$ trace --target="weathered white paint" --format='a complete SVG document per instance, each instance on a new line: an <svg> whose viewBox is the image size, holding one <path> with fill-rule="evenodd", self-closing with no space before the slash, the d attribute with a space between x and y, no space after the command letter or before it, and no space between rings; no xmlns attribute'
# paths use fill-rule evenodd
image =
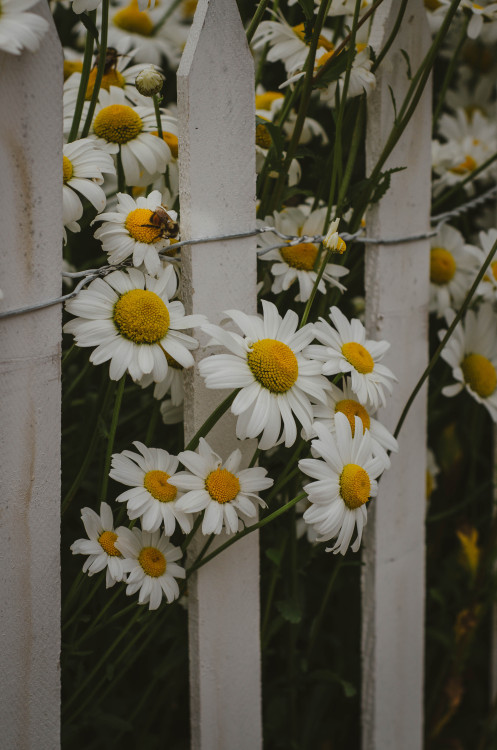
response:
<svg viewBox="0 0 497 750"><path fill-rule="evenodd" d="M362 689L362 750L421 750L423 742L423 695L425 556L426 389L418 395L401 432L399 456L392 456L392 468L382 478L377 499L371 503L364 549L362 628L363 680ZM393 430L408 397L428 361L428 335L429 241L420 241L398 245L368 246L366 256L366 318L369 335L376 339L386 339L392 343L384 363L393 369L399 381L386 409L379 410L379 419ZM381 202L367 214L368 236L387 238L418 233L429 230L430 184L431 94L428 86L411 121L385 167L408 166L407 170L393 175L391 188ZM381 67L377 89L368 101L367 168L371 172L393 122L393 108L389 89L391 85L399 108L409 83L406 63L399 50L404 49L410 57L411 67L415 73L430 41L422 0L410 0L399 35ZM371 40L378 52L391 30L399 5L393 0L385 0L376 13Z"/></svg>
<svg viewBox="0 0 497 750"><path fill-rule="evenodd" d="M234 0L200 0L178 72L178 105L180 144L180 182L182 239L251 230L255 225L255 106L253 62ZM262 744L261 717L259 632L259 561L257 532L235 545L199 571L189 588L189 619L192 746L195 750L257 750ZM256 309L256 251L254 238L195 246L183 252L183 295L187 311L206 314L210 322L219 323L225 310L237 308L253 314ZM200 377L190 370L185 401L185 434L187 441L228 392L206 390ZM208 437L208 443L225 459L237 445L232 416L227 414ZM256 446L253 440L240 443L247 465ZM197 361L213 351L202 348L195 353ZM193 551L203 545L205 537L198 536Z"/></svg>
<svg viewBox="0 0 497 750"><path fill-rule="evenodd" d="M0 606L1 674L0 709L1 747L19 750L55 750L59 745L60 566L59 561L60 533L60 305L0 322L1 375L0 380L0 452L2 491L0 498ZM60 43L46 2L39 2L35 9L50 20L50 29L37 53L25 52L20 57L0 52L0 189L2 250L0 254L0 287L5 294L0 306L3 311L56 297L61 293L62 221L62 57Z"/></svg>

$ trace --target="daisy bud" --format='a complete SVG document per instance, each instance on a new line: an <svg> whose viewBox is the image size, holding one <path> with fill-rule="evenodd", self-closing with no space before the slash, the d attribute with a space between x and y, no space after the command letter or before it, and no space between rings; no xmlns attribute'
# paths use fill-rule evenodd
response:
<svg viewBox="0 0 497 750"><path fill-rule="evenodd" d="M346 245L344 241L339 237L337 230L339 222L339 219L335 219L331 224L327 233L323 240L323 245L325 249L333 251L343 255L346 249Z"/></svg>
<svg viewBox="0 0 497 750"><path fill-rule="evenodd" d="M152 97L160 93L165 79L164 75L152 65L150 65L142 70L137 76L135 80L135 84L138 91L141 94L148 97Z"/></svg>

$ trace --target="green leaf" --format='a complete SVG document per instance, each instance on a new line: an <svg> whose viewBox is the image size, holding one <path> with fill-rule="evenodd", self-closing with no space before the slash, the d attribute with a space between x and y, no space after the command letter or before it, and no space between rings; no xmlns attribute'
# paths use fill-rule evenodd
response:
<svg viewBox="0 0 497 750"><path fill-rule="evenodd" d="M302 618L302 612L300 606L297 602L290 600L280 601L275 604L277 609L285 620L293 624L296 624L300 622Z"/></svg>
<svg viewBox="0 0 497 750"><path fill-rule="evenodd" d="M400 52L403 56L406 61L407 65L407 76L408 80L412 80L412 73L410 59L408 54L406 50L400 48Z"/></svg>

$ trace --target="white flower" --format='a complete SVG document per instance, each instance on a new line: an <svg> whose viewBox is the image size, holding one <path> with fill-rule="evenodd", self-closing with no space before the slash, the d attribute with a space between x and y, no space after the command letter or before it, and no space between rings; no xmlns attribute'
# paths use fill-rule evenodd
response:
<svg viewBox="0 0 497 750"><path fill-rule="evenodd" d="M70 548L73 554L83 554L88 556L83 567L83 572L91 576L106 568L106 588L112 587L116 582L124 580L126 572L129 569L120 551L116 548L115 544L118 539L118 533L114 530L112 510L107 503L102 502L100 508L100 515L88 507L82 509L81 516L88 538L75 541Z"/></svg>
<svg viewBox="0 0 497 750"><path fill-rule="evenodd" d="M370 57L369 47L364 43L356 43L356 52L350 72L349 81L347 92L347 98L352 98L364 94L369 95L376 86L376 80L375 76L371 71L373 61ZM327 103L330 107L334 107L336 103L336 90L338 86L341 97L343 94L345 79L345 72L343 72L336 81L332 81L326 88L320 91L320 95L321 101ZM329 52L316 59L316 73L333 56L333 52ZM341 54L347 54L344 50Z"/></svg>
<svg viewBox="0 0 497 750"><path fill-rule="evenodd" d="M273 249L261 256L262 261L275 261L271 267L271 272L275 278L271 291L277 294L287 289L297 280L300 289L295 301L307 302L317 277L315 266L319 250L319 243L304 242ZM284 234L298 236L316 236L322 234L327 211L326 207L308 213L306 205L298 208L288 208L279 213L275 211L273 217L267 216L264 221L258 221L258 226L271 225ZM337 279L347 274L349 270L341 265L328 263L318 286L318 292L326 293L326 283L343 291L346 289ZM258 244L261 248L274 246L277 242L276 236L269 231L258 236Z"/></svg>
<svg viewBox="0 0 497 750"><path fill-rule="evenodd" d="M115 154L120 152L126 185L138 185L144 172L156 176L165 171L167 164L171 158L171 152L166 142L153 134L158 129L154 107L130 106L122 89L112 86L109 92L101 90L89 137L93 139L108 153Z"/></svg>
<svg viewBox="0 0 497 750"><path fill-rule="evenodd" d="M169 483L169 479L174 476L179 463L178 459L162 449L148 448L141 442L135 440L133 444L140 453L125 450L120 454L112 454L110 478L132 488L117 496L116 501L127 503L128 517L132 520L139 519L143 530L152 532L158 530L163 522L166 536L171 537L178 523L184 533L191 531L191 517L177 508L177 501L181 495L176 488Z"/></svg>
<svg viewBox="0 0 497 750"><path fill-rule="evenodd" d="M319 423L326 427L330 433L335 434L335 418L337 413L343 413L349 420L353 436L355 427L355 418L359 417L362 422L364 431L369 430L371 446L374 457L379 457L383 462L385 468L390 468L390 460L387 451L398 452L398 443L391 433L377 420L373 418L367 408L358 401L348 379L344 377L343 388L341 389L331 383L331 392L327 394L327 405L318 404L313 406L314 418L312 433L306 439L315 435L315 425Z"/></svg>
<svg viewBox="0 0 497 750"><path fill-rule="evenodd" d="M484 259L481 250L465 243L462 235L459 231L447 224L438 227L438 234L431 239L430 266L430 312L436 312L439 317L443 316L448 308L458 309L470 287Z"/></svg>
<svg viewBox="0 0 497 750"><path fill-rule="evenodd" d="M383 472L384 464L380 458L373 458L369 431L363 432L360 417L355 417L355 430L353 436L348 418L344 414L338 413L335 418L336 434L332 435L322 424L316 424L315 428L319 439L312 441L312 452L323 460L314 458L299 460L299 467L303 473L317 480L305 486L311 506L304 514L304 521L312 525L318 534L317 542L326 541L338 536L334 546L326 550L344 555L348 548L355 529L357 526L357 537L351 548L355 552L359 549L363 528L367 521L367 511L365 505L369 499L377 494L377 477Z"/></svg>
<svg viewBox="0 0 497 750"><path fill-rule="evenodd" d="M225 312L243 332L244 337L213 325L204 325L203 330L230 350L231 354L213 355L199 362L199 370L208 388L240 388L230 410L237 416L236 434L239 439L253 438L262 433L259 443L261 450L267 450L283 440L287 447L292 445L297 437L296 416L306 431L310 430L312 418L312 408L310 398L325 403L325 392L330 384L320 375L321 363L307 359L301 352L314 337L313 326L309 324L298 330L298 315L290 309L282 319L273 303L263 300L263 318L248 315L240 311L232 310Z"/></svg>
<svg viewBox="0 0 497 750"><path fill-rule="evenodd" d="M182 407L184 398L183 372L184 368L173 358L166 354L169 367L165 379L155 384L153 395L155 399L162 400L167 393L171 392L171 402L173 407ZM138 381L141 388L146 388L154 382L151 375L145 375Z"/></svg>
<svg viewBox="0 0 497 750"><path fill-rule="evenodd" d="M102 0L73 0L73 9L75 13L79 14L85 11L89 11L94 10L101 5ZM138 8L141 12L151 7L155 7L157 0L137 0Z"/></svg>
<svg viewBox="0 0 497 750"><path fill-rule="evenodd" d="M483 27L485 21L494 25L497 21L497 2L488 2L488 0L483 0L477 3L472 0L462 0L458 8L459 11L467 10L471 12L471 18L467 30L467 34L470 39L475 39L481 34ZM441 6L440 13L443 13L443 7L447 8L450 4L450 0L439 0Z"/></svg>
<svg viewBox="0 0 497 750"><path fill-rule="evenodd" d="M256 117L272 122L275 116L279 114L284 101L284 96L281 92L273 91L265 91L259 83L255 99L256 99ZM305 117L301 133L299 137L299 143L303 144L307 144L314 138L319 138L323 144L328 144L328 138L321 124L312 118ZM283 125L283 131L287 139L291 138L294 131L297 118L297 112L292 109L289 113ZM256 132L259 133L262 124L260 122ZM265 137L270 137L266 128Z"/></svg>
<svg viewBox="0 0 497 750"><path fill-rule="evenodd" d="M24 48L34 53L38 48L42 38L49 28L47 20L35 13L25 11L37 4L37 0L2 0L0 6L0 50L9 53L19 55Z"/></svg>
<svg viewBox="0 0 497 750"><path fill-rule="evenodd" d="M173 546L165 535L157 531L151 533L139 530L136 526L131 530L125 527L119 527L117 546L125 558L130 571L127 580L126 594L130 596L139 591L139 604L149 603L149 610L157 609L160 605L164 593L168 604L179 597L179 589L176 578L185 578L186 571L175 562L183 556L180 548Z"/></svg>
<svg viewBox="0 0 497 750"><path fill-rule="evenodd" d="M100 213L105 208L106 198L104 191L100 186L104 182L103 173L115 174L114 162L110 155L96 146L94 141L85 138L63 145L63 217L64 225L72 231L80 232L80 227L76 222L83 216L83 205L78 193L82 194Z"/></svg>
<svg viewBox="0 0 497 750"><path fill-rule="evenodd" d="M185 316L183 304L178 301L170 301L176 290L177 281L174 270L169 264L156 279L134 269L112 272L103 279L95 279L88 288L66 303L66 308L70 313L79 317L68 322L64 328L65 332L74 334L76 345L83 347L96 347L89 359L96 365L110 360L110 378L117 381L126 371L137 381L144 375L150 374L155 382L161 382L166 377L168 369L167 353L184 367L191 367L194 363L190 350L197 348L198 342L181 330L200 325L207 319L202 315Z"/></svg>
<svg viewBox="0 0 497 750"><path fill-rule="evenodd" d="M315 336L324 346L310 345L303 354L324 362L322 369L323 374L328 376L340 373L351 373L352 389L363 405L370 404L375 411L380 404L385 405L384 388L391 393L393 384L397 380L392 372L383 365L378 364L391 345L386 341L367 340L364 325L357 319L348 320L337 307L331 307L330 317L337 330L335 330L323 319L314 325Z"/></svg>
<svg viewBox="0 0 497 750"><path fill-rule="evenodd" d="M172 425L180 423L184 421L184 413L183 404L177 406L173 405L171 399L165 399L160 406L160 411L163 423L167 425Z"/></svg>
<svg viewBox="0 0 497 750"><path fill-rule="evenodd" d="M161 192L154 191L145 197L138 197L136 201L126 193L117 193L118 203L115 211L104 213L96 217L95 221L103 222L93 235L102 242L103 250L109 254L109 264L119 264L132 255L134 267L140 267L143 263L148 274L156 275L161 268L161 261L158 253L170 245L170 238L178 231L168 232L168 222L175 225L177 213L161 206Z"/></svg>
<svg viewBox="0 0 497 750"><path fill-rule="evenodd" d="M266 506L256 493L270 487L274 481L266 476L267 471L260 467L256 467L239 470L241 459L241 450L234 450L225 462L213 451L205 440L201 437L198 452L186 451L179 454L178 458L188 471L175 474L170 483L187 491L177 502L179 508L190 513L205 510L201 529L203 534L220 534L224 526L226 533L237 533L239 526L239 516L251 519L257 516L257 505Z"/></svg>
<svg viewBox="0 0 497 750"><path fill-rule="evenodd" d="M267 43L269 47L266 58L270 62L282 62L287 72L291 74L296 70L301 70L305 63L310 49L305 39L305 30L303 22L291 28L281 13L275 15L278 20L272 21L264 21L260 23L254 35L252 45L254 50L265 47ZM317 57L334 49L331 39L332 33L329 29L323 29L318 43Z"/></svg>
<svg viewBox="0 0 497 750"><path fill-rule="evenodd" d="M497 260L493 260L490 265L477 290L478 294L488 301L493 301L497 299ZM483 250L482 259L486 258L489 254L493 246L497 240L497 229L492 228L487 232L483 231L479 233L479 240Z"/></svg>
<svg viewBox="0 0 497 750"><path fill-rule="evenodd" d="M444 387L441 393L448 397L454 396L466 388L472 397L487 408L494 422L497 422L497 338L496 334L497 318L490 304L485 304L476 312L469 310L466 314L464 321L459 323L442 351L441 356L452 368L452 374L457 383ZM440 331L438 336L443 337L446 331ZM451 317L447 316L449 323Z"/></svg>

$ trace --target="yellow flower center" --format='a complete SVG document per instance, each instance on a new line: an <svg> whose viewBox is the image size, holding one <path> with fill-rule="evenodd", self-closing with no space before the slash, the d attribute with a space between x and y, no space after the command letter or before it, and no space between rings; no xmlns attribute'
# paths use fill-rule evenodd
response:
<svg viewBox="0 0 497 750"><path fill-rule="evenodd" d="M350 463L344 466L339 480L341 497L349 509L353 510L364 504L368 501L371 488L370 480L367 472L361 466Z"/></svg>
<svg viewBox="0 0 497 750"><path fill-rule="evenodd" d="M248 352L247 361L251 371L258 382L273 393L285 393L294 385L298 376L298 365L296 357L292 350L285 343L271 339L261 339L253 344L252 349Z"/></svg>
<svg viewBox="0 0 497 750"><path fill-rule="evenodd" d="M115 546L115 542L119 536L115 532L111 531L104 531L98 538L98 542L106 553L110 556L116 556L120 557L122 556L118 549Z"/></svg>
<svg viewBox="0 0 497 750"><path fill-rule="evenodd" d="M78 72L82 72L83 65L82 61L68 60L64 60L63 65L64 81L66 81L73 73Z"/></svg>
<svg viewBox="0 0 497 750"><path fill-rule="evenodd" d="M109 91L111 86L122 88L125 88L125 80L122 74L117 70L112 68L102 76L101 87L107 91ZM88 84L85 97L86 100L90 100L92 96L95 84L97 72L97 68L96 66L90 71Z"/></svg>
<svg viewBox="0 0 497 750"><path fill-rule="evenodd" d="M370 418L368 413L364 407L357 401L350 399L344 399L336 403L335 408L335 413L340 412L346 416L351 426L352 436L354 436L355 430L355 416L359 417L362 421L363 425L363 432L370 427Z"/></svg>
<svg viewBox="0 0 497 750"><path fill-rule="evenodd" d="M142 568L147 575L154 578L158 578L164 574L166 570L167 564L165 557L160 550L154 547L144 547L140 552L138 560Z"/></svg>
<svg viewBox="0 0 497 750"><path fill-rule="evenodd" d="M310 41L306 41L305 36L305 27L304 22L293 27L292 28L297 37L303 41L307 44L310 44ZM320 35L318 41L318 48L320 47L325 49L328 51L334 51L334 45L327 39L324 36Z"/></svg>
<svg viewBox="0 0 497 750"><path fill-rule="evenodd" d="M163 471L159 470L151 470L146 473L144 479L144 487L154 498L164 503L174 501L177 494L177 488L169 484L168 481L170 475Z"/></svg>
<svg viewBox="0 0 497 750"><path fill-rule="evenodd" d="M456 271L456 264L453 256L447 249L440 247L435 247L431 249L430 258L430 281L437 285L443 285L448 283L453 278Z"/></svg>
<svg viewBox="0 0 497 750"><path fill-rule="evenodd" d="M73 174L73 167L72 162L64 154L63 159L63 181L65 185L71 178Z"/></svg>
<svg viewBox="0 0 497 750"><path fill-rule="evenodd" d="M137 0L131 0L130 4L116 12L113 18L114 24L123 30L145 36L150 36L153 31L154 25L147 11L139 11Z"/></svg>
<svg viewBox="0 0 497 750"><path fill-rule="evenodd" d="M374 361L371 355L364 346L356 342L349 342L342 345L342 354L347 360L359 373L364 374L372 372L374 368Z"/></svg>
<svg viewBox="0 0 497 750"><path fill-rule="evenodd" d="M424 5L428 10L433 11L441 7L442 3L438 0L424 0Z"/></svg>
<svg viewBox="0 0 497 750"><path fill-rule="evenodd" d="M114 307L113 320L121 335L137 344L154 344L158 342L166 335L169 328L170 320L169 312L163 300L156 294L148 290L134 289L121 295Z"/></svg>
<svg viewBox="0 0 497 750"><path fill-rule="evenodd" d="M274 91L268 91L264 93L256 95L255 100L255 108L258 109L270 110L272 103L276 100L282 99L285 97L282 93Z"/></svg>
<svg viewBox="0 0 497 750"><path fill-rule="evenodd" d="M461 363L461 367L464 377L465 382L470 386L472 390L482 398L487 398L494 392L497 385L497 373L493 364L484 356L476 353L472 353L467 355Z"/></svg>
<svg viewBox="0 0 497 750"><path fill-rule="evenodd" d="M163 131L163 139L169 147L172 156L176 159L178 158L178 137L172 133L167 131ZM158 136L158 130L152 132L153 135Z"/></svg>
<svg viewBox="0 0 497 750"><path fill-rule="evenodd" d="M166 352L165 354L168 365L174 369L178 370L182 370L184 369L182 365L181 365L172 357Z"/></svg>
<svg viewBox="0 0 497 750"><path fill-rule="evenodd" d="M464 161L458 165L450 169L451 172L459 175L463 175L468 172L471 172L476 169L477 165L476 161L470 155L466 155Z"/></svg>
<svg viewBox="0 0 497 750"><path fill-rule="evenodd" d="M311 271L314 267L318 252L317 246L311 243L300 243L296 245L280 248L280 253L285 262L291 267L300 270Z"/></svg>
<svg viewBox="0 0 497 750"><path fill-rule="evenodd" d="M185 19L190 20L193 18L197 6L198 0L183 0L182 7L182 14Z"/></svg>
<svg viewBox="0 0 497 750"><path fill-rule="evenodd" d="M160 239L161 228L151 224L151 218L153 213L150 209L138 208L128 214L125 221L125 228L136 241L150 244L155 242Z"/></svg>
<svg viewBox="0 0 497 750"><path fill-rule="evenodd" d="M266 126L262 123L256 123L256 145L264 149L269 149L271 145L272 141L271 136Z"/></svg>
<svg viewBox="0 0 497 750"><path fill-rule="evenodd" d="M205 487L212 499L219 503L223 504L234 500L240 490L240 483L238 478L226 469L218 468L210 473L205 480Z"/></svg>
<svg viewBox="0 0 497 750"><path fill-rule="evenodd" d="M143 124L141 119L137 112L128 105L112 104L102 109L95 118L94 123L94 131L97 136L113 143L124 144L137 137L141 132L143 128Z"/></svg>
<svg viewBox="0 0 497 750"><path fill-rule="evenodd" d="M334 49L330 50L331 51L326 52L317 59L315 67L318 68L322 67L334 54Z"/></svg>

